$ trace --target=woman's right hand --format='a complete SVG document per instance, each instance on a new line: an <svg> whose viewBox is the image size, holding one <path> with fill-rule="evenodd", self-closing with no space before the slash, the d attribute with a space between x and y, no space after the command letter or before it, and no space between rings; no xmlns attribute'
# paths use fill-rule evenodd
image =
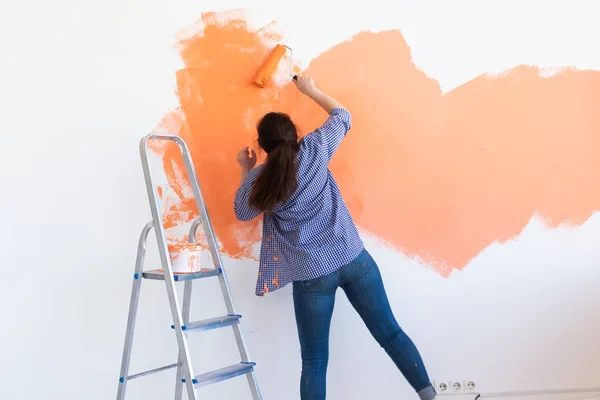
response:
<svg viewBox="0 0 600 400"><path fill-rule="evenodd" d="M312 93L316 90L313 78L309 77L302 76L298 76L294 81L299 91L306 95L310 95Z"/></svg>

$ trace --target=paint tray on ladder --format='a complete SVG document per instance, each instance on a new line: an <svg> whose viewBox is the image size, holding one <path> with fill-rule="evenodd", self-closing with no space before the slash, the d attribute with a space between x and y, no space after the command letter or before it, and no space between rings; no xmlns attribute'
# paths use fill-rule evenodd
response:
<svg viewBox="0 0 600 400"><path fill-rule="evenodd" d="M187 243L172 243L168 244L168 250L175 281L183 281L218 275L220 271L214 268L209 268L203 267L202 258L203 251L206 246L192 239ZM148 271L143 273L143 277L147 279L155 279L160 280L164 279L164 273L162 269ZM197 229L201 222L198 218L192 224L190 229L189 238L195 238Z"/></svg>

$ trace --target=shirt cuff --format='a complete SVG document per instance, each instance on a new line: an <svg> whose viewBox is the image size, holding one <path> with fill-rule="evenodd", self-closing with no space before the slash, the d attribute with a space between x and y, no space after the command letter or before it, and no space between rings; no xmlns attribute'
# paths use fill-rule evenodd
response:
<svg viewBox="0 0 600 400"><path fill-rule="evenodd" d="M338 108L340 107L336 108L335 108L331 111L330 116L337 116L338 120L340 120L344 123L346 128L346 132L350 130L351 128L351 124L352 118L350 113L344 108Z"/></svg>

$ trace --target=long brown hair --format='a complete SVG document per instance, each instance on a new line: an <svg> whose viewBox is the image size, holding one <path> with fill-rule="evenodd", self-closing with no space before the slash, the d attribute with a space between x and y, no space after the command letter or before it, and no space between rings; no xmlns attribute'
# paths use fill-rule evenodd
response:
<svg viewBox="0 0 600 400"><path fill-rule="evenodd" d="M287 201L298 187L296 158L299 147L297 129L289 116L283 113L269 112L257 123L258 139L259 146L267 153L266 163L254 182L252 191L249 197L249 206L269 214L278 203Z"/></svg>

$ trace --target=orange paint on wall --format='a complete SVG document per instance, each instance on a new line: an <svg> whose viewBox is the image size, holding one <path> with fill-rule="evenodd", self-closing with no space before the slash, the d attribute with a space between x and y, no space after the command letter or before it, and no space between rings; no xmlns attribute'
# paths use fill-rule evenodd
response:
<svg viewBox="0 0 600 400"><path fill-rule="evenodd" d="M398 30L378 33L361 33L315 58L305 73L313 76L318 86L341 101L353 114L353 127L330 165L357 225L404 251L425 261L446 277L454 269L462 269L476 254L495 241L503 242L517 235L536 213L554 227L561 223L582 224L600 204L600 72L568 69L545 79L537 67L519 66L497 77L482 75L443 95L437 81L428 77L412 63L410 49ZM290 113L304 135L320 125L327 115L289 84L280 90L275 87L260 89L251 83L254 75L271 50L262 40L277 38L268 28L253 32L242 19L231 19L225 23L214 14L203 14L204 33L179 42L186 68L176 72L182 118L164 117L160 129L183 135L190 147L216 233L226 253L234 257L249 256L251 245L260 239L255 231L236 221L232 210L233 198L239 182L239 168L234 158L243 145L256 143L255 123L264 113L273 109ZM181 210L195 210L193 201L185 191L187 183L176 171L182 168L179 154L160 148L170 184L181 200Z"/></svg>

